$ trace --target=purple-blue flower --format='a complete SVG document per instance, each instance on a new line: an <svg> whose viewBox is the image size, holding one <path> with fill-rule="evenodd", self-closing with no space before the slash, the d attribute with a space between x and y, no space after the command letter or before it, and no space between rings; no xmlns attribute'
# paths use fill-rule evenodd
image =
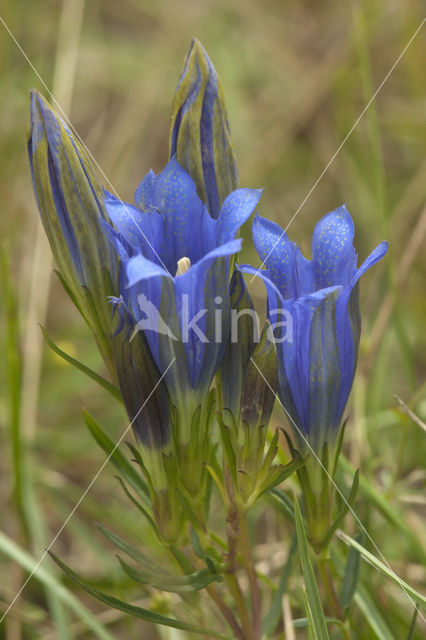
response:
<svg viewBox="0 0 426 640"><path fill-rule="evenodd" d="M312 243L312 260L307 260L279 226L257 215L253 224L253 237L256 250L267 269L258 271L250 266L241 267L243 271L259 275L265 283L268 295L268 316L272 324L276 324L278 368L278 395L295 428L300 447L306 451L306 441L319 453L325 443L332 445L340 425L355 373L361 326L358 295L358 281L365 272L385 255L388 245L384 242L377 246L361 266L357 269L357 255L353 247L354 227L351 217L344 205L323 217L315 227Z"/></svg>
<svg viewBox="0 0 426 640"><path fill-rule="evenodd" d="M105 206L114 227L104 223L104 227L120 256L122 267L120 290L122 302L144 332L152 354L161 373L176 359L165 378L173 403L178 407L188 407L188 413L204 401L212 379L221 361L228 338L230 323L229 281L228 270L229 256L239 251L242 241L235 238L236 232L257 206L261 190L238 189L226 197L217 220L211 217L205 205L197 195L195 182L173 157L158 177L150 170L137 189L135 196L137 207L122 203L111 195L106 195Z"/></svg>
<svg viewBox="0 0 426 640"><path fill-rule="evenodd" d="M68 127L37 91L33 90L31 94L31 104L28 152L34 191L42 222L54 256L61 280L78 308L93 331L112 378L116 378L111 341L111 309L107 298L114 293L119 271L118 261L101 230L102 220L108 220L103 201L103 190L96 177L90 161L84 149Z"/></svg>

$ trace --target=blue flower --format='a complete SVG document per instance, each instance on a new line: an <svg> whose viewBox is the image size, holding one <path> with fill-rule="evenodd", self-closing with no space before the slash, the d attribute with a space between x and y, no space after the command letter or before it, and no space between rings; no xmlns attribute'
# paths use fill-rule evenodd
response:
<svg viewBox="0 0 426 640"><path fill-rule="evenodd" d="M102 220L108 220L103 201L103 190L98 182L86 153L68 127L37 91L32 91L28 153L35 194L42 222L52 250L63 284L94 333L111 375L115 379L111 340L111 310L107 297L113 294L118 281L119 263L101 229Z"/></svg>
<svg viewBox="0 0 426 640"><path fill-rule="evenodd" d="M135 199L138 207L123 203L106 193L105 205L113 226L104 223L104 228L120 257L122 265L120 299L144 333L159 371L165 372L175 357L175 362L167 372L165 378L172 402L179 409L187 406L186 418L190 421L195 407L203 401L223 356L230 329L230 305L228 267L229 257L240 250L242 241L235 238L236 232L258 204L260 190L240 189L233 192L226 198L217 219L213 219L197 194L195 183L174 157L157 177L151 170L145 177L137 189Z"/></svg>
<svg viewBox="0 0 426 640"><path fill-rule="evenodd" d="M244 271L259 275L266 285L268 296L268 318L276 327L278 367L278 391L280 399L295 426L300 447L306 451L306 440L315 451L321 452L324 443L333 444L340 425L355 373L361 326L358 295L358 281L365 272L385 255L388 245L384 241L370 254L361 267L357 268L357 255L353 247L354 227L351 217L344 205L322 217L314 231L312 245L312 260L307 260L278 225L258 216L253 223L254 244L259 256L268 268L260 271L248 266L240 267Z"/></svg>
<svg viewBox="0 0 426 640"><path fill-rule="evenodd" d="M238 187L238 169L231 138L223 92L215 68L198 39L193 39L174 96L170 134L170 157L176 156L177 161L191 176L195 182L198 194L206 205L211 216L217 220L225 198Z"/></svg>
<svg viewBox="0 0 426 640"><path fill-rule="evenodd" d="M31 114L28 150L34 188L42 222L58 267L61 280L70 296L92 330L113 381L118 383L137 439L150 449L158 449L170 442L171 436L168 395L164 383L159 382L159 373L152 359L144 336L140 335L129 344L129 338L135 325L117 309L115 315L108 298L119 295L120 264L118 254L105 236L102 225L110 223L104 203L104 192L96 178L86 153L68 127L37 92L31 93Z"/></svg>

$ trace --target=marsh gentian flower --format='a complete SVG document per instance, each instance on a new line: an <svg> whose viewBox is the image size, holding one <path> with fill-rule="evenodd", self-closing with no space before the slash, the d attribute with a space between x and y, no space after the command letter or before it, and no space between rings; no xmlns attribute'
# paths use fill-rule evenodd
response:
<svg viewBox="0 0 426 640"><path fill-rule="evenodd" d="M28 151L34 189L42 222L64 285L94 333L111 375L115 376L111 342L111 310L107 297L114 294L118 283L118 259L101 231L101 220L108 220L103 201L103 190L98 182L86 153L65 123L50 107L41 95L35 89L31 94L31 107Z"/></svg>
<svg viewBox="0 0 426 640"><path fill-rule="evenodd" d="M295 426L300 447L306 451L306 440L319 453L326 442L332 446L341 423L343 413L351 388L356 366L361 324L358 297L358 281L367 270L385 255L388 243L382 242L357 269L357 255L353 247L354 225L345 205L321 218L314 231L312 245L312 260L307 260L278 225L256 216L253 226L254 244L261 260L265 262L267 269L259 271L244 265L243 270L260 276L266 285L268 296L268 315L272 323L283 323L277 333L278 381L279 397ZM279 315L287 312L288 325Z"/></svg>
<svg viewBox="0 0 426 640"><path fill-rule="evenodd" d="M159 375L143 335L129 343L135 324L118 311L114 314L108 297L119 295L119 257L104 234L102 225L110 222L104 203L104 192L95 175L90 161L85 151L63 120L53 111L41 95L34 90L31 95L31 112L28 150L35 194L42 222L59 271L59 276L67 292L93 332L112 379L118 383L137 439L148 447L162 447L171 437L168 394L164 384L158 383Z"/></svg>
<svg viewBox="0 0 426 640"><path fill-rule="evenodd" d="M240 189L233 192L225 200L217 220L212 218L197 194L195 183L174 157L157 177L151 170L145 177L136 191L135 199L138 207L123 203L110 195L106 196L105 205L113 226L104 223L104 228L121 259L123 269L120 290L120 302L130 313L146 337L152 354L160 372L165 372L175 357L176 360L165 376L172 402L188 421L183 428L189 430L194 408L205 400L210 384L223 356L230 329L230 310L228 270L229 257L239 251L242 241L235 238L236 232L258 203L260 190Z"/></svg>
<svg viewBox="0 0 426 640"><path fill-rule="evenodd" d="M175 156L180 165L190 174L195 183L199 197L205 202L211 217L217 219L225 198L238 187L238 170L230 133L222 88L215 69L207 54L198 40L194 39L189 50L174 97L170 135L170 158Z"/></svg>

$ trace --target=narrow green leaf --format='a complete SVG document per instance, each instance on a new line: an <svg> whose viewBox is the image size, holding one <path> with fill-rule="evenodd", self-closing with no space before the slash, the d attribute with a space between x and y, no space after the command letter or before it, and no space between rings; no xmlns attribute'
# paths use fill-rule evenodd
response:
<svg viewBox="0 0 426 640"><path fill-rule="evenodd" d="M294 496L294 506L296 530L301 563L303 573L305 582L307 602L312 616L312 623L318 640L328 640L329 638L327 627L325 620L318 589L315 578L310 558L307 537L303 520L299 505L296 496Z"/></svg>
<svg viewBox="0 0 426 640"><path fill-rule="evenodd" d="M93 633L98 638L102 640L114 640L114 637L102 625L98 620L58 579L44 567L40 566L35 569L37 563L35 559L17 545L14 541L7 537L4 533L0 532L0 551L16 562L28 572L34 571L33 578L54 592L59 600L73 611L80 621L86 625Z"/></svg>
<svg viewBox="0 0 426 640"><path fill-rule="evenodd" d="M234 448L235 444L231 434L235 432L235 422L233 425L233 432L225 423L222 414L218 412L218 420L223 448L228 464L229 471L231 472L235 486L238 486L237 471L237 465L235 452ZM234 418L230 412L225 410L226 413L233 423Z"/></svg>
<svg viewBox="0 0 426 640"><path fill-rule="evenodd" d="M293 623L293 627L296 628L304 628L308 626L309 624L309 619L307 618L297 618L292 621ZM329 624L334 624L340 626L342 626L342 621L336 618L330 617L326 616L328 617L325 617L325 621Z"/></svg>
<svg viewBox="0 0 426 640"><path fill-rule="evenodd" d="M262 623L262 633L264 637L270 637L272 633L275 629L282 616L282 597L286 590L289 578L293 569L295 559L297 550L297 539L294 535L289 550L287 560L282 572L279 586L272 599L269 610Z"/></svg>
<svg viewBox="0 0 426 640"><path fill-rule="evenodd" d="M343 611L347 614L348 612L358 585L360 566L360 555L359 551L352 547L349 550L340 596L340 603ZM362 534L358 539L362 540Z"/></svg>
<svg viewBox="0 0 426 640"><path fill-rule="evenodd" d="M117 556L121 566L125 573L133 580L142 584L148 584L153 587L164 591L180 593L190 591L198 591L214 581L222 581L221 577L217 573L213 574L206 569L201 569L200 571L187 575L176 576L172 575L162 575L150 573L145 571L141 571L129 565L121 558Z"/></svg>
<svg viewBox="0 0 426 640"><path fill-rule="evenodd" d="M134 497L129 491L126 485L120 476L116 476L117 479L126 495L129 499L143 515L148 521L154 530L154 531L159 538L159 533L155 522L150 511L134 498Z"/></svg>
<svg viewBox="0 0 426 640"><path fill-rule="evenodd" d="M395 640L395 638L385 621L375 603L365 588L361 585L359 585L357 591L354 596L354 601L363 614L366 621L376 635L378 640Z"/></svg>
<svg viewBox="0 0 426 640"><path fill-rule="evenodd" d="M88 593L106 605L152 623L166 626L202 635L225 640L232 640L231 636L206 628L201 628L195 625L176 619L167 617L143 608L127 603L112 596L104 593L93 587L72 570L53 553L49 552L54 561L60 566L69 579L76 583Z"/></svg>
<svg viewBox="0 0 426 640"><path fill-rule="evenodd" d="M285 465L275 465L269 469L269 476L259 489L258 497L284 481L302 466L304 465L305 461L298 453L295 458Z"/></svg>
<svg viewBox="0 0 426 640"><path fill-rule="evenodd" d="M84 411L83 415L88 428L94 439L110 458L111 461L123 477L133 488L142 500L150 506L150 501L148 487L141 475L111 439L108 435L96 421L88 412Z"/></svg>
<svg viewBox="0 0 426 640"><path fill-rule="evenodd" d="M331 476L334 480L340 455L348 418L346 418L341 426L341 428L339 429L336 442L332 458Z"/></svg>
<svg viewBox="0 0 426 640"><path fill-rule="evenodd" d="M111 532L101 525L97 524L98 528L105 537L113 544L123 551L130 557L143 567L150 573L168 575L158 563L156 563L138 549L117 535Z"/></svg>
<svg viewBox="0 0 426 640"><path fill-rule="evenodd" d="M426 563L426 554L422 545L409 526L407 526L406 521L401 512L393 506L389 500L377 490L371 482L364 475L359 478L359 493L365 497L369 503L377 509L387 521L391 523L395 528L403 533L406 540L409 541L419 558L421 562ZM352 475L355 473L355 469L345 457L343 454L339 459L339 466L346 472Z"/></svg>
<svg viewBox="0 0 426 640"><path fill-rule="evenodd" d="M406 640L411 640L413 639L415 630L417 617L418 613L418 609L419 608L415 607L412 618L408 634Z"/></svg>
<svg viewBox="0 0 426 640"><path fill-rule="evenodd" d="M374 556L355 540L340 530L337 535L347 544L358 550L362 557L399 586L408 594L409 594L417 601L426 604L426 597L421 594L402 579Z"/></svg>
<svg viewBox="0 0 426 640"><path fill-rule="evenodd" d="M54 352L66 361L84 373L91 378L111 394L117 400L122 403L123 401L121 394L118 388L116 387L107 380L88 367L59 348L51 339L48 335L44 327L40 325L45 341Z"/></svg>
<svg viewBox="0 0 426 640"><path fill-rule="evenodd" d="M286 516L288 518L293 522L295 521L294 508L290 498L285 492L279 489L274 488L269 491L269 495L273 500L274 505L278 507Z"/></svg>
<svg viewBox="0 0 426 640"><path fill-rule="evenodd" d="M324 547L327 547L331 540L336 530L352 506L355 500L357 494L359 483L359 470L356 470L354 476L352 485L350 493L348 497L344 502L342 507L331 525L328 531L324 541Z"/></svg>
<svg viewBox="0 0 426 640"><path fill-rule="evenodd" d="M307 617L308 636L309 640L319 640L319 636L317 630L314 620L312 612L305 588L302 589L303 602Z"/></svg>
<svg viewBox="0 0 426 640"><path fill-rule="evenodd" d="M394 640L394 637L382 616L374 601L371 597L365 585L359 580L353 601L361 611L366 621L376 635L378 640ZM342 550L334 545L331 549L332 562L337 571L339 576L343 579L345 565Z"/></svg>

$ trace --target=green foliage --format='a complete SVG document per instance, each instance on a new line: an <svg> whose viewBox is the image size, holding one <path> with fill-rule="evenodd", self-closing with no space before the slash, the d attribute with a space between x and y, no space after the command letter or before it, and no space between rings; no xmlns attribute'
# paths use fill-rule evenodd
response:
<svg viewBox="0 0 426 640"><path fill-rule="evenodd" d="M294 501L295 520L300 558L305 584L305 596L306 594L305 606L311 632L316 640L328 640L329 636L322 607L320 596L309 554L308 542L304 523L297 499L295 496Z"/></svg>

